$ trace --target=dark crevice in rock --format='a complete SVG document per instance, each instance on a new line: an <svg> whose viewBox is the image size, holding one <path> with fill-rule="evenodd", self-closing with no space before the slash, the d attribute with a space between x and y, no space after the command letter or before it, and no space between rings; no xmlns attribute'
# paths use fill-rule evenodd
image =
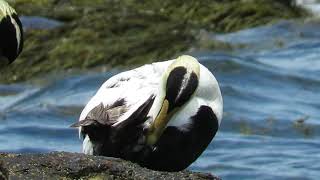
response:
<svg viewBox="0 0 320 180"><path fill-rule="evenodd" d="M1 162L0 163L0 180L4 180L8 179L8 173L7 169L4 168Z"/></svg>

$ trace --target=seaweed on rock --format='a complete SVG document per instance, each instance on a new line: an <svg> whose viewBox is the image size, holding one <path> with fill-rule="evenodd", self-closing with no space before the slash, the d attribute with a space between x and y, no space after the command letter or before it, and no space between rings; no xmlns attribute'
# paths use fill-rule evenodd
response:
<svg viewBox="0 0 320 180"><path fill-rule="evenodd" d="M228 32L272 22L285 18L293 18L304 17L307 13L302 9L292 5L287 5L277 0L260 0L256 1L248 0L210 0L196 1L166 0L162 1L154 0L132 0L128 1L108 0L95 0L91 1L79 0L17 0L10 2L21 15L41 16L55 19L65 23L64 25L53 29L29 29L25 34L25 48L18 60L10 66L1 70L0 82L5 83L24 81L51 72L74 69L91 69L99 66L105 68L136 66L156 60L165 60L187 51L192 47L217 49L232 48L228 45L220 42L198 43L198 35L201 30L219 32Z"/></svg>

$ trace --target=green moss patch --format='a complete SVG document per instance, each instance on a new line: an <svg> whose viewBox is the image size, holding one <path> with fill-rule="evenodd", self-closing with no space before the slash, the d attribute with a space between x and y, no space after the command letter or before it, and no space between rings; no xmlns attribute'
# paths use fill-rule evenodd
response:
<svg viewBox="0 0 320 180"><path fill-rule="evenodd" d="M5 83L24 81L40 75L63 70L78 69L89 69L103 66L109 68L130 67L152 62L156 60L163 60L175 57L185 52L192 47L209 49L232 48L228 45L218 42L202 42L197 38L201 29L211 32L228 32L272 22L285 18L295 18L305 16L305 12L299 8L291 5L287 5L276 0L245 1L241 0L205 0L201 1L193 0L188 1L176 0L166 0L162 1L154 0L129 0L125 1L111 0L95 0L91 1L83 0L16 0L8 2L22 15L33 15L51 18L64 22L64 25L54 29L44 30L28 30L25 34L25 46L23 52L17 60L9 66L1 69L0 82Z"/></svg>

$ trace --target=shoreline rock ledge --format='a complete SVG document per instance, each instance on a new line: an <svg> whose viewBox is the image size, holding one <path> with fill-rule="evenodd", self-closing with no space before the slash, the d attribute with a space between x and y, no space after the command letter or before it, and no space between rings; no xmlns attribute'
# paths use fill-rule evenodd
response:
<svg viewBox="0 0 320 180"><path fill-rule="evenodd" d="M90 156L78 153L62 152L50 152L52 153L36 154L20 154L0 153L0 180L5 179L96 179L94 180L103 179L178 179L204 179L219 180L221 179L211 174L186 171L174 172L162 172L150 170L128 161L115 158L111 158L99 156Z"/></svg>

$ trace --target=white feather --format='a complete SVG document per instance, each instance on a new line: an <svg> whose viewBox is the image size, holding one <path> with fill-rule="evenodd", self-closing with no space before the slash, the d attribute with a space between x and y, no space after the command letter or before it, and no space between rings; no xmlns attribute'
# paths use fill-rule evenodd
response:
<svg viewBox="0 0 320 180"><path fill-rule="evenodd" d="M90 140L89 136L87 134L83 141L83 152L84 154L93 155L93 145L91 141Z"/></svg>
<svg viewBox="0 0 320 180"><path fill-rule="evenodd" d="M11 23L14 25L16 34L17 46L16 52L18 55L20 47L21 45L20 46L21 38L21 33L20 28L16 21L13 17L10 16L11 22Z"/></svg>

